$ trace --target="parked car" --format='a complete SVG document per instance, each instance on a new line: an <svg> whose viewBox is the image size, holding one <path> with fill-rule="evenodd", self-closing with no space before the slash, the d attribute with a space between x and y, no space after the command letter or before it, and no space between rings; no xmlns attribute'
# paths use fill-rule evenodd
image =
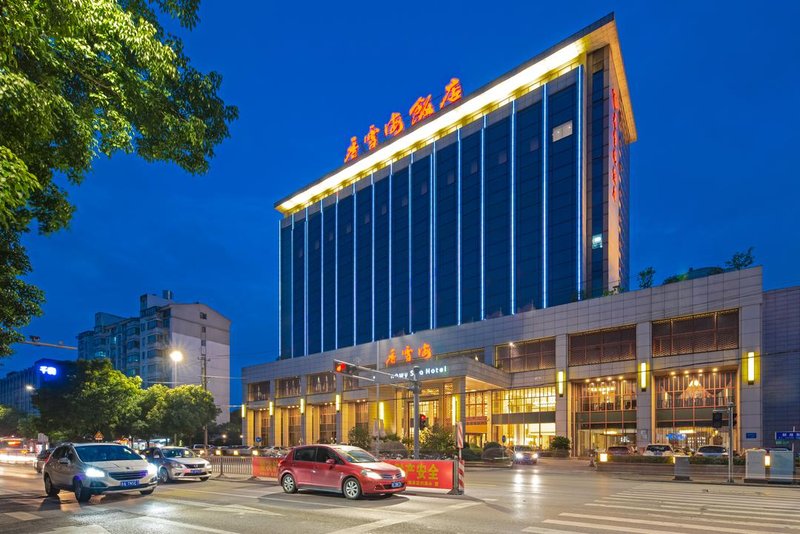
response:
<svg viewBox="0 0 800 534"><path fill-rule="evenodd" d="M645 449L643 456L673 456L674 452L670 444L648 444Z"/></svg>
<svg viewBox="0 0 800 534"><path fill-rule="evenodd" d="M220 447L220 451L223 456L251 456L253 451L257 448L244 445L231 445L229 446L224 446Z"/></svg>
<svg viewBox="0 0 800 534"><path fill-rule="evenodd" d="M37 455L35 462L35 469L37 473L41 474L44 466L47 460L55 449L55 446L50 448L44 449Z"/></svg>
<svg viewBox="0 0 800 534"><path fill-rule="evenodd" d="M294 493L301 489L311 489L340 492L348 499L359 499L362 495L399 493L406 489L406 473L396 466L382 462L366 451L358 447L339 445L315 445L297 447L291 450L289 454L279 462L279 480L286 493Z"/></svg>
<svg viewBox="0 0 800 534"><path fill-rule="evenodd" d="M508 449L504 447L491 447L483 451L481 455L481 459L485 461L489 461L502 462L506 463L512 460L512 457Z"/></svg>
<svg viewBox="0 0 800 534"><path fill-rule="evenodd" d="M694 454L697 456L710 457L714 457L718 458L723 457L728 457L728 452L726 447L715 445L706 445L698 448L697 452Z"/></svg>
<svg viewBox="0 0 800 534"><path fill-rule="evenodd" d="M538 463L539 454L532 447L525 445L516 445L509 448L514 464L529 464L533 465Z"/></svg>
<svg viewBox="0 0 800 534"><path fill-rule="evenodd" d="M193 444L192 451L197 455L202 457L206 457L214 454L214 450L217 448L213 445L209 444L207 448L204 444Z"/></svg>
<svg viewBox="0 0 800 534"><path fill-rule="evenodd" d="M198 456L192 450L182 447L152 447L144 450L144 455L149 463L156 466L158 470L158 483L174 482L178 479L196 478L202 481L207 481L211 474L211 465L209 461Z"/></svg>
<svg viewBox="0 0 800 534"><path fill-rule="evenodd" d="M84 443L82 444L63 444L55 449L45 464L43 471L44 488L48 496L54 497L62 490L72 490L78 502L87 502L93 494L122 491L137 491L144 495L152 494L157 484L157 469L129 447L114 443Z"/></svg>
<svg viewBox="0 0 800 534"><path fill-rule="evenodd" d="M635 451L631 447L623 445L614 445L616 446L611 446L607 448L606 453L611 456L625 456L634 455Z"/></svg>

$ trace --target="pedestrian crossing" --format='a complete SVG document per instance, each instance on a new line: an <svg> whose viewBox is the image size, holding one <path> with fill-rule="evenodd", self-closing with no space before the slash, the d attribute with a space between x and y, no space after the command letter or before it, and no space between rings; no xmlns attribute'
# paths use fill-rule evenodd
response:
<svg viewBox="0 0 800 534"><path fill-rule="evenodd" d="M525 528L522 532L534 534L598 533L613 532L636 534L662 534L668 532L746 534L785 532L800 534L800 491L793 488L764 488L665 483L647 483L635 485L627 490L600 498L544 520L538 525Z"/></svg>

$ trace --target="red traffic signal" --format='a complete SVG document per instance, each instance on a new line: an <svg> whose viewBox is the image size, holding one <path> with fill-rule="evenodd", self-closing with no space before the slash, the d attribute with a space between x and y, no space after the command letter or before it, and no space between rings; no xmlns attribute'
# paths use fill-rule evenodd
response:
<svg viewBox="0 0 800 534"><path fill-rule="evenodd" d="M419 426L420 430L424 430L428 425L428 419L426 415L424 414L420 414L419 417Z"/></svg>
<svg viewBox="0 0 800 534"><path fill-rule="evenodd" d="M356 366L354 365L339 361L334 361L334 372L339 373L345 374L352 375L356 374L357 370Z"/></svg>

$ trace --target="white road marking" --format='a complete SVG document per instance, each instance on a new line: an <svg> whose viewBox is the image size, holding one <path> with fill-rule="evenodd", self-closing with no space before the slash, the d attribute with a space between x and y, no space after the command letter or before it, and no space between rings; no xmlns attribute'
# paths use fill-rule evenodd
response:
<svg viewBox="0 0 800 534"><path fill-rule="evenodd" d="M457 504L452 505L436 510L413 513L409 513L401 517L388 518L373 522L334 531L328 534L358 534L375 531L375 530L401 523L411 522L454 511L468 507L480 504L480 502L462 502Z"/></svg>
<svg viewBox="0 0 800 534"><path fill-rule="evenodd" d="M109 531L98 525L79 525L81 526L60 527L48 532L47 534L109 534Z"/></svg>
<svg viewBox="0 0 800 534"><path fill-rule="evenodd" d="M573 513L561 513L558 517L568 517L580 519L608 521L611 522L632 523L640 525L647 525L678 528L682 529L705 530L716 532L724 532L734 534L749 534L754 531L751 529L740 529L717 526L703 525L662 521L656 521L637 518L596 515Z"/></svg>
<svg viewBox="0 0 800 534"><path fill-rule="evenodd" d="M20 521L28 521L32 520L41 519L41 517L27 512L19 511L21 512L7 512L4 514Z"/></svg>
<svg viewBox="0 0 800 534"><path fill-rule="evenodd" d="M710 503L699 503L695 504L690 502L683 503L677 502L641 502L641 504L659 505L665 509L676 509L680 510L695 509L699 511L707 511L723 512L735 514L744 514L748 516L757 516L766 518L771 517L785 517L787 512L796 512L797 506L782 509L764 510L756 510L753 508L762 508L756 503L752 502L747 505L714 505ZM615 503L631 503L632 499L605 498L605 501Z"/></svg>
<svg viewBox="0 0 800 534"><path fill-rule="evenodd" d="M215 534L238 534L236 532L201 526L193 524L176 521L150 516L146 518L146 523L160 523L166 526L171 526L173 527L212 533Z"/></svg>
<svg viewBox="0 0 800 534"><path fill-rule="evenodd" d="M624 499L649 500L670 501L682 503L690 502L693 503L720 503L738 505L751 505L755 500L766 501L759 506L765 507L782 509L787 508L796 508L798 503L798 499L781 502L771 497L765 496L734 496L722 494L668 494L652 495L630 494L616 494L607 498Z"/></svg>
<svg viewBox="0 0 800 534"><path fill-rule="evenodd" d="M677 506L670 508L637 507L628 505L618 504L592 503L588 503L584 506L629 510L682 514L682 515L724 517L724 518L737 517L753 518L749 512L743 511L736 513L731 512L719 513L711 511L687 510ZM775 521L796 523L800 523L800 520L776 517L758 517L764 521Z"/></svg>
<svg viewBox="0 0 800 534"><path fill-rule="evenodd" d="M544 523L575 527L580 527L595 530L608 530L618 532L625 532L635 534L663 534L664 531L660 531L620 526L621 525L601 525L594 523L585 523L581 522L557 520L553 519L544 520Z"/></svg>
<svg viewBox="0 0 800 534"><path fill-rule="evenodd" d="M557 530L540 527L529 526L521 531L525 533L542 534L574 534L574 531Z"/></svg>

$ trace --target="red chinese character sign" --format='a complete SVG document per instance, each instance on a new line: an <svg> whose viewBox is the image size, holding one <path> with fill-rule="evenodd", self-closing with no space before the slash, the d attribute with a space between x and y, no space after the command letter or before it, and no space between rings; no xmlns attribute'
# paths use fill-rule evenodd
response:
<svg viewBox="0 0 800 534"><path fill-rule="evenodd" d="M409 110L409 117L413 126L435 114L434 104L432 102L432 93L424 97L419 97ZM445 93L439 104L440 110L447 106L460 100L464 94L459 78L451 78L450 82L445 87ZM385 140L398 135L405 131L405 124L402 113L394 112L390 116L389 120L384 126L383 132ZM382 131L373 124L362 139L368 150L372 150L376 148L380 141L378 137ZM359 153L358 137L353 136L346 152L344 162L347 163L358 157Z"/></svg>
<svg viewBox="0 0 800 534"><path fill-rule="evenodd" d="M431 345L428 343L424 343L416 348L416 360L430 360L433 355ZM406 345L400 350L401 362L404 363L412 363L415 359L414 357L415 351L410 345ZM387 354L385 361L386 367L390 367L398 363L398 352L396 348L391 348Z"/></svg>

